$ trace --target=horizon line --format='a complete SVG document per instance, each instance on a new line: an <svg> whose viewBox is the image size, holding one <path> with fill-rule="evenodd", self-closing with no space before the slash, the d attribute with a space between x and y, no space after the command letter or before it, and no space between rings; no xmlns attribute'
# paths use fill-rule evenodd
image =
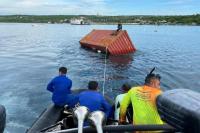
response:
<svg viewBox="0 0 200 133"><path fill-rule="evenodd" d="M80 14L75 14L77 15L69 14L64 14L66 15L62 14L9 14L5 15L7 14L3 14L1 15L0 13L0 16L191 16L200 15L200 13L197 13L193 14L183 14L185 15L181 14L167 15L168 14L164 15L149 15L151 14L147 15L149 14L143 15L99 15L95 14L97 15L91 14L92 15Z"/></svg>

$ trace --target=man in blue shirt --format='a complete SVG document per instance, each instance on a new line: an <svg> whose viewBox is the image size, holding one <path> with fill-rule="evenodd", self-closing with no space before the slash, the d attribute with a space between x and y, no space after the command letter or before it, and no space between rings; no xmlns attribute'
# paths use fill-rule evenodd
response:
<svg viewBox="0 0 200 133"><path fill-rule="evenodd" d="M98 92L98 83L95 81L90 81L88 85L88 88L89 90L84 91L79 94L79 102L80 106L86 106L90 111L91 112L99 110L103 111L106 115L108 118L111 108L111 107L105 99L102 94Z"/></svg>
<svg viewBox="0 0 200 133"><path fill-rule="evenodd" d="M59 106L63 106L67 104L70 106L74 106L72 105L76 103L75 98L71 93L72 81L66 76L67 72L67 68L63 67L60 67L59 70L59 76L57 76L53 79L50 82L47 87L47 91L48 90L53 93L52 97L52 101L53 101L55 105Z"/></svg>

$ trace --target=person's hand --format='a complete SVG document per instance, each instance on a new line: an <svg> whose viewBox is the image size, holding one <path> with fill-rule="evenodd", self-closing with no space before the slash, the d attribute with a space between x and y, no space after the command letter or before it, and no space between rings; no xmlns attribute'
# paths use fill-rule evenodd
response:
<svg viewBox="0 0 200 133"><path fill-rule="evenodd" d="M119 121L119 125L125 125L129 124L125 121L121 121L120 123Z"/></svg>
<svg viewBox="0 0 200 133"><path fill-rule="evenodd" d="M127 124L126 120L120 119L119 120L119 125L126 125Z"/></svg>

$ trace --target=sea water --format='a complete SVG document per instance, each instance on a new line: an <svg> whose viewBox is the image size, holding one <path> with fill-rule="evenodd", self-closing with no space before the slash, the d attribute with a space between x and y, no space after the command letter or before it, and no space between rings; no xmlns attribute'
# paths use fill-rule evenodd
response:
<svg viewBox="0 0 200 133"><path fill-rule="evenodd" d="M119 56L106 56L101 53L96 53L89 50L82 49L78 41L93 29L116 29L117 25L82 25L56 24L26 24L4 23L0 23L0 103L6 107L7 111L7 116L6 133L20 133L25 132L38 117L43 110L51 103L51 93L46 90L46 85L54 76L58 75L58 68L65 65L68 69L68 76L73 80L73 89L82 89L87 88L88 81L95 80L100 83L101 92L104 79L105 62L106 60L105 93L114 99L115 96L120 93L120 88L123 83L128 82L133 86L138 85L143 85L145 77L152 68L156 67L155 72L162 76L161 85L163 91L171 89L181 88L185 88L200 92L200 27L196 26L164 26L142 25L123 25L123 29L127 30L129 35L137 50L134 54Z"/></svg>

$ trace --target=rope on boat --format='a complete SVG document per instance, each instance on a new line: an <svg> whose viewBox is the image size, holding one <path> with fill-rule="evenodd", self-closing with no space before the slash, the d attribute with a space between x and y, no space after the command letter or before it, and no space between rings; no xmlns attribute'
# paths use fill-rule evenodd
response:
<svg viewBox="0 0 200 133"><path fill-rule="evenodd" d="M104 76L103 85L103 89L102 92L104 97L105 91L105 85L106 79L106 75L107 61L107 53L108 55L107 49L108 49L106 45L106 51L104 63Z"/></svg>

